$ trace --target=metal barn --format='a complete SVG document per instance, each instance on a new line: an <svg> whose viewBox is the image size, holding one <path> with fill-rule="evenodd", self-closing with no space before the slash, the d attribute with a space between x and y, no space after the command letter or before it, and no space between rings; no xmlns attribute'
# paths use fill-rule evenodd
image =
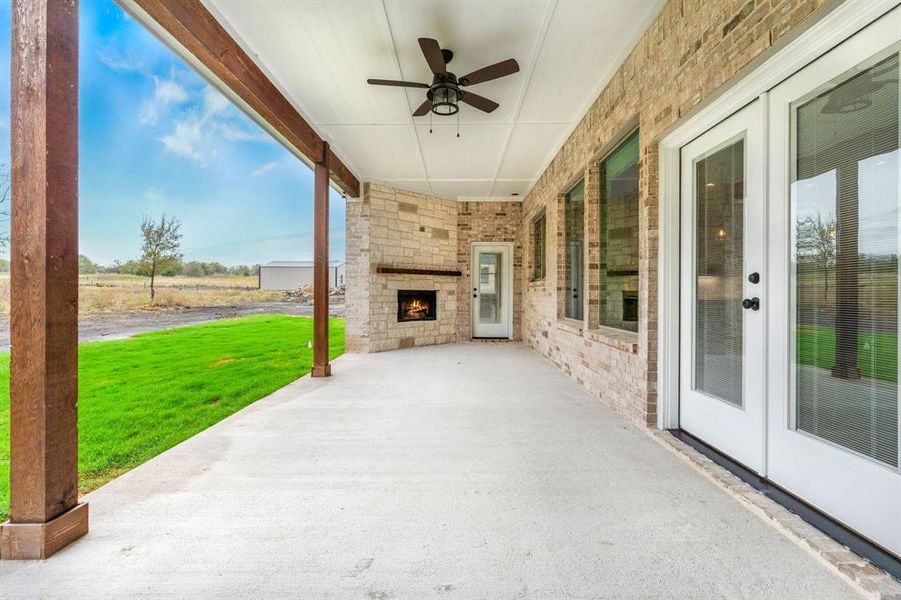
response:
<svg viewBox="0 0 901 600"><path fill-rule="evenodd" d="M272 261L260 266L259 275L259 288L263 290L282 291L296 290L301 287L313 283L313 261ZM330 261L329 266L329 286L345 285L345 263L340 261Z"/></svg>

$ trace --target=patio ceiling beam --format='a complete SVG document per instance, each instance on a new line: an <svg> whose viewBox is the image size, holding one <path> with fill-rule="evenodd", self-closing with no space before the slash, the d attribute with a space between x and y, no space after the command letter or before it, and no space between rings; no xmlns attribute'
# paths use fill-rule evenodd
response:
<svg viewBox="0 0 901 600"><path fill-rule="evenodd" d="M314 331L313 348L314 357L312 377L326 377L330 375L328 326L329 308L329 187L328 177L331 152L325 142L322 158L314 167L314 262L313 285L313 321Z"/></svg>
<svg viewBox="0 0 901 600"><path fill-rule="evenodd" d="M272 128L313 165L321 162L324 152L328 153L329 174L340 189L350 197L360 197L360 183L352 172L325 144L323 140L298 111L199 0L182 0L175 2L163 0L119 0L122 5L133 12L137 9L156 24L171 40L163 36L164 41L173 41L193 57L213 76Z"/></svg>
<svg viewBox="0 0 901 600"><path fill-rule="evenodd" d="M77 460L78 265L78 4L77 0L14 0L12 5L11 222L11 303L10 520L0 526L0 559L44 559L88 531L88 506L78 503Z"/></svg>

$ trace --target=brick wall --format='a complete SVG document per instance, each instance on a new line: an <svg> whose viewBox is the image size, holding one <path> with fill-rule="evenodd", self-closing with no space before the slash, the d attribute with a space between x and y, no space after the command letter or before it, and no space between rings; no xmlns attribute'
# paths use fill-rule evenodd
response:
<svg viewBox="0 0 901 600"><path fill-rule="evenodd" d="M518 338L522 284L521 202L461 203L369 183L364 185L360 199L348 199L346 213L347 282L346 287L346 348L348 352L375 352L414 346L446 343L471 339L471 303L468 288L470 284L471 241L514 242L514 333ZM397 322L397 290L437 290L437 321ZM462 277L376 273L378 266L462 270Z"/></svg>
<svg viewBox="0 0 901 600"><path fill-rule="evenodd" d="M523 274L522 267L523 263L522 206L521 202L463 202L459 204L458 219L458 264L463 274L458 283L458 297L468 301L461 301L458 306L457 333L459 341L471 340L472 324L472 315L469 290L472 281L471 260L471 242L513 242L513 339L517 340L521 339L521 312Z"/></svg>
<svg viewBox="0 0 901 600"><path fill-rule="evenodd" d="M524 283L522 303L522 336L526 343L626 417L641 424L656 424L657 358L657 275L658 183L657 144L663 133L760 55L768 51L825 4L827 0L670 0L576 127L524 201L521 234L527 258L530 254L528 227L534 217L543 209L547 219L547 275L544 281ZM598 243L599 172L598 158L633 128L637 118L640 131L639 195L638 204L639 308L637 333L598 327L600 249ZM562 204L567 187L580 177L585 177L585 280L588 293L584 301L584 319L579 323L560 318L565 294L563 273L565 237Z"/></svg>

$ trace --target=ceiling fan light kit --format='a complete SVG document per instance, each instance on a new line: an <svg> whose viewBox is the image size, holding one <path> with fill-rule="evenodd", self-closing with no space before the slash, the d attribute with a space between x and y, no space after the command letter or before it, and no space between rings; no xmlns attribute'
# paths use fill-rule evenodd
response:
<svg viewBox="0 0 901 600"><path fill-rule="evenodd" d="M431 84L393 80L369 79L368 84L375 85L426 89L426 99L413 113L414 117L429 115L446 116L457 115L459 136L459 103L463 102L486 113L492 113L499 105L493 101L462 88L500 78L518 72L519 66L515 59L508 59L474 71L458 79L455 74L447 71L447 65L453 58L453 51L446 49L441 49L437 41L430 38L419 38L419 44L425 58L434 76Z"/></svg>

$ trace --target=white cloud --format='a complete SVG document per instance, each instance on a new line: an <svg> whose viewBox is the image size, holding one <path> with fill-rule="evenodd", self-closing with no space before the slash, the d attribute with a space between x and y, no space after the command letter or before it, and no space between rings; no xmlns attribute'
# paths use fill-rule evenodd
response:
<svg viewBox="0 0 901 600"><path fill-rule="evenodd" d="M241 142L270 142L274 140L268 133L260 128L255 128L251 131L220 120L215 126L222 138L228 141Z"/></svg>
<svg viewBox="0 0 901 600"><path fill-rule="evenodd" d="M216 156L223 142L273 142L268 133L247 120L242 113L234 108L229 99L208 83L192 84L190 78L175 77L180 73L174 72L167 78L154 77L155 87L153 97L145 104L141 117L141 124L151 126L166 118L169 122L171 130L160 138L166 151L191 160L205 166L209 159ZM259 172L260 176L275 165Z"/></svg>
<svg viewBox="0 0 901 600"><path fill-rule="evenodd" d="M253 176L258 177L263 175L277 168L279 163L276 161L272 161L262 165L253 171L252 174Z"/></svg>
<svg viewBox="0 0 901 600"><path fill-rule="evenodd" d="M231 103L228 98L227 98L211 85L207 84L204 90L204 96L203 100L204 106L204 111L206 115L214 115L224 111L230 107Z"/></svg>
<svg viewBox="0 0 901 600"><path fill-rule="evenodd" d="M144 72L145 68L145 64L142 60L130 55L125 56L109 48L105 48L97 51L97 57L100 62L112 70L119 72Z"/></svg>
<svg viewBox="0 0 901 600"><path fill-rule="evenodd" d="M166 151L188 158L201 164L205 164L204 158L200 151L199 146L202 140L202 122L198 119L194 118L190 118L182 121L177 121L174 132L161 138L160 141L164 144Z"/></svg>
<svg viewBox="0 0 901 600"><path fill-rule="evenodd" d="M154 76L155 89L153 97L145 104L141 114L141 123L147 125L152 125L156 123L164 112L171 106L182 104L186 103L190 98L188 91L172 78L162 79Z"/></svg>

